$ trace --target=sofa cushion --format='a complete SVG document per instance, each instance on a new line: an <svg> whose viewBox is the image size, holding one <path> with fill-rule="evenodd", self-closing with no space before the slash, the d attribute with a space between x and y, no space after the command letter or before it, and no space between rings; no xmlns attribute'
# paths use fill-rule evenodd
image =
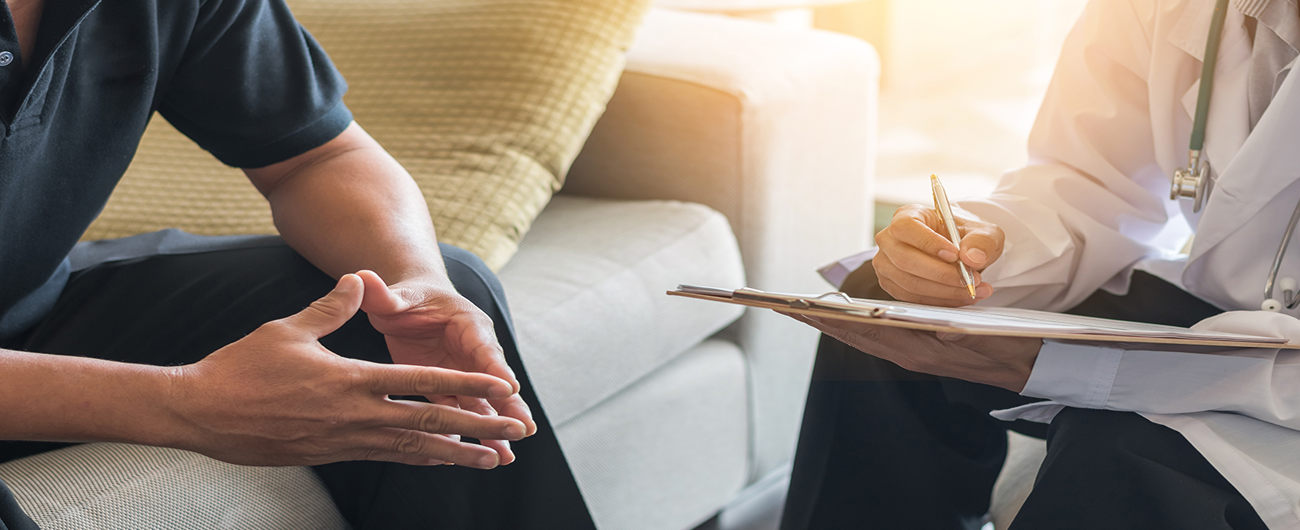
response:
<svg viewBox="0 0 1300 530"><path fill-rule="evenodd" d="M413 2L408 0L289 0L298 18L318 39L352 86L345 99L357 121L408 169L420 185L432 213L440 240L477 253L494 271L508 260L532 221L559 185L617 83L625 51L650 0L450 0ZM155 118L123 183L85 238L102 239L173 227L203 235L275 233L267 206L238 171L221 165L161 120Z"/></svg>
<svg viewBox="0 0 1300 530"><path fill-rule="evenodd" d="M556 196L538 218L516 255L499 273L515 323L521 356L552 424L560 425L664 364L741 316L742 307L667 296L665 292L682 283L718 286L743 286L744 275L738 248L725 217L704 206L670 201L621 201L563 196Z"/></svg>
<svg viewBox="0 0 1300 530"><path fill-rule="evenodd" d="M262 528L316 530L344 529L347 525L313 471L304 467L250 467L233 465L183 450L120 444L98 443L76 446L0 464L0 478L10 486L20 506L41 528L76 530L135 530L149 528Z"/></svg>
<svg viewBox="0 0 1300 530"><path fill-rule="evenodd" d="M555 429L597 527L606 530L657 530L692 528L736 496L745 484L750 470L750 427L747 394L748 383L745 356L735 344L724 340L706 340L594 408Z"/></svg>

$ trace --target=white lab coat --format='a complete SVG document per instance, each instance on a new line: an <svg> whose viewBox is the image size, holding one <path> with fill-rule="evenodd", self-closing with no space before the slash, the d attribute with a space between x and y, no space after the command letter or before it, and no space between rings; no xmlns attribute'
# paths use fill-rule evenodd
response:
<svg viewBox="0 0 1300 530"><path fill-rule="evenodd" d="M1300 319L1259 311L1265 279L1300 191L1300 75L1286 76L1266 113L1250 132L1247 87L1251 43L1240 11L1229 9L1219 57L1205 151L1219 181L1200 216L1192 215L1189 202L1169 200L1169 174L1185 164L1213 0L1093 0L1069 38L1030 139L1030 165L1006 175L991 198L960 202L961 209L1004 228L1008 242L1002 258L982 274L997 290L988 303L1061 311L1077 304L1100 287L1122 294L1133 268L1147 270L1224 309L1237 311L1204 322L1200 327L1287 337L1300 344ZM1270 528L1300 528L1300 353L1295 350L1248 350L1214 353L1136 351L1048 343L1041 353L1024 394L1054 400L999 413L999 417L1048 420L1062 405L1134 411L1180 432L1250 501ZM1290 248L1281 274L1300 278L1300 249ZM1178 255L1192 226L1196 234L1189 256Z"/></svg>

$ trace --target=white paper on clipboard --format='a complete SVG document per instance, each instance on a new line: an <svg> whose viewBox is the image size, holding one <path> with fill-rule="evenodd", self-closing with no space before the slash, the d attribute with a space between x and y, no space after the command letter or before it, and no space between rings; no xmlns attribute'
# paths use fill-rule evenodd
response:
<svg viewBox="0 0 1300 530"><path fill-rule="evenodd" d="M816 295L773 293L745 288L733 290L683 285L667 294L773 309L843 318L851 320L899 325L916 329L930 329L989 335L1031 336L1072 340L1128 341L1156 343L1285 348L1300 348L1286 344L1286 339L1227 333L1014 308L974 307L949 308L899 302L851 298L841 292Z"/></svg>

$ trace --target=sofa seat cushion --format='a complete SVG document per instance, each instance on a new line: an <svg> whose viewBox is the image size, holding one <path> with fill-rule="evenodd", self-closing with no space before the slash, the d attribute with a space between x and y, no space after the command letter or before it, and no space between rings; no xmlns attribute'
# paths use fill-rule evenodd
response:
<svg viewBox="0 0 1300 530"><path fill-rule="evenodd" d="M75 446L0 464L0 479L9 485L19 505L41 528L80 530L132 530L154 528L269 528L289 530L341 530L348 527L314 472L304 467L248 467L225 463L191 452L173 449L109 443L99 443Z"/></svg>
<svg viewBox="0 0 1300 530"><path fill-rule="evenodd" d="M735 497L746 483L750 469L750 433L747 366L743 352L731 341L712 339L697 345L599 405L557 428L557 435L597 527L603 530L670 530L693 528Z"/></svg>
<svg viewBox="0 0 1300 530"><path fill-rule="evenodd" d="M726 219L714 210L695 204L667 201L620 201L559 195L551 201L522 242L518 254L499 272L516 328L522 358L550 421L558 426L638 380L736 320L743 311L741 307L666 296L665 292L683 283L716 286L743 286L744 274L738 247Z"/></svg>

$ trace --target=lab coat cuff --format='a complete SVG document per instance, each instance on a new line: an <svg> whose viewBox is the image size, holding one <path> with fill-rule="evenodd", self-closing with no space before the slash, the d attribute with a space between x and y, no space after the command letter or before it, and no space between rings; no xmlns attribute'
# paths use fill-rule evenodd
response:
<svg viewBox="0 0 1300 530"><path fill-rule="evenodd" d="M1050 423L1058 413L1066 408L1064 405L1049 401L1044 401L1023 405L1009 409L998 410L990 412L991 417L1008 422L1019 420L1041 423Z"/></svg>
<svg viewBox="0 0 1300 530"><path fill-rule="evenodd" d="M1040 351L1022 395L1048 399L1067 406L1094 409L1104 408L1108 401L1124 351L1118 348L1073 344L1047 340Z"/></svg>

